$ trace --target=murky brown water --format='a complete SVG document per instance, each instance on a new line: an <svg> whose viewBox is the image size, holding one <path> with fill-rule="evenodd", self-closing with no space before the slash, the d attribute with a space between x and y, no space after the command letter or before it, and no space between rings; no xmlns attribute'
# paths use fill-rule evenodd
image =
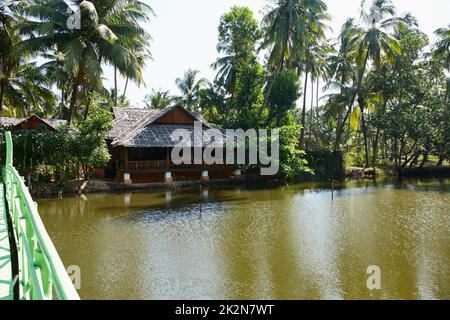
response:
<svg viewBox="0 0 450 320"><path fill-rule="evenodd" d="M433 181L396 184L350 183L336 193L332 202L330 190L309 185L294 185L276 188L253 190L242 187L159 193L99 194L39 202L39 211L65 265L79 265L81 269L81 297L85 299L315 299L411 299L450 298L450 181ZM381 269L381 290L368 291L366 268L371 265L378 265Z"/></svg>

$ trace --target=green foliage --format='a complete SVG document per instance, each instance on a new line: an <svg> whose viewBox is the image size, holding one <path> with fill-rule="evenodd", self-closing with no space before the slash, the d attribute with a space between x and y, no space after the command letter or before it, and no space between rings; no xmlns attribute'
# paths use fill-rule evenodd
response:
<svg viewBox="0 0 450 320"><path fill-rule="evenodd" d="M79 127L79 131L73 141L74 157L76 162L82 167L85 179L88 179L94 168L104 166L110 159L110 157L106 143L106 135L112 128L112 123L113 117L111 113L94 105L89 116Z"/></svg>
<svg viewBox="0 0 450 320"><path fill-rule="evenodd" d="M269 113L268 122L271 122L275 127L279 127L288 123L288 113L296 107L296 102L300 96L300 84L297 76L294 72L282 71L276 77L273 81L268 99Z"/></svg>
<svg viewBox="0 0 450 320"><path fill-rule="evenodd" d="M152 94L146 95L144 102L145 103L147 108L158 109L164 109L172 105L175 100L175 98L171 96L170 95L169 91L157 90L159 91L152 90Z"/></svg>
<svg viewBox="0 0 450 320"><path fill-rule="evenodd" d="M422 53L428 43L426 36L416 30L405 30L399 35L402 54L396 57L394 64L378 72L374 72L375 85L380 88L385 100L385 107L377 109L370 119L372 125L379 130L392 145L392 156L396 170L400 176L403 170L409 165L413 165L418 156L423 153L427 154L431 152L447 157L449 148L448 132L449 122L448 105L445 101L446 92L445 79L441 62L434 59L425 59Z"/></svg>
<svg viewBox="0 0 450 320"><path fill-rule="evenodd" d="M176 82L181 94L176 100L164 91L154 92L145 99L149 107L162 109L178 101L191 110L200 110L207 121L226 128L282 127L287 131L300 122L300 145L286 140L284 154L284 175L293 176L301 164L295 162L295 150L302 148L310 150L343 149L348 153L346 159L355 165L369 166L368 156L372 157L372 165L393 164L400 173L405 167L415 165L419 156L439 159L438 164L450 156L449 127L450 81L445 78L444 70L449 70L449 26L436 30L437 41L433 45L418 28L415 18L409 15L397 17L391 0L372 0L373 7L363 2L360 18L349 18L342 27L337 50L325 40L326 23L330 18L323 0L280 0L268 7L260 24L249 8L234 6L221 17L218 29L218 58L212 66L218 71L213 83L200 78L196 70L189 70ZM139 85L143 83L142 71L146 60L150 55L148 48L150 37L140 24L148 20L153 12L149 6L140 1L103 0L81 1L82 30L68 28L66 22L71 14L63 0L40 0L36 1L12 1L8 12L0 10L0 106L3 116L23 117L34 113L44 117L74 119L79 131L67 128L48 133L43 127L34 133L22 133L14 138L18 145L16 157L22 172L38 179L71 179L78 176L81 168L86 178L94 167L108 160L108 153L103 138L111 119L95 109L130 106L124 94L129 80ZM123 94L119 94L116 80L113 91L103 88L103 70L106 64L115 68L115 81L119 75L127 79ZM327 102L322 105L311 97L311 107L308 111L306 95L319 96L319 79L326 80ZM304 79L303 109L294 108L301 93L299 79ZM56 100L53 87L58 91L59 105ZM293 140L299 134L291 132Z"/></svg>
<svg viewBox="0 0 450 320"><path fill-rule="evenodd" d="M261 119L258 118L258 112L260 107L263 102L263 88L266 75L264 70L260 64L256 62L252 62L247 65L241 67L237 75L235 95L230 99L230 106L234 113L235 118L231 122L232 127L245 129L258 127Z"/></svg>
<svg viewBox="0 0 450 320"><path fill-rule="evenodd" d="M112 117L111 113L94 105L87 120L81 123L77 131L64 125L55 131L51 131L44 127L39 127L35 130L20 130L12 131L14 150L14 164L21 174L27 177L28 181L56 181L62 186L69 180L81 178L80 171L81 169L85 180L89 178L94 168L103 166L109 161L110 157L105 140L106 135L112 126ZM8 130L7 127L2 132Z"/></svg>
<svg viewBox="0 0 450 320"><path fill-rule="evenodd" d="M55 57L61 57L54 62L65 72L50 74L58 77L54 79L62 91L70 92L69 107L65 116L70 124L82 102L86 102L90 95L95 92L101 93L105 91L103 87L103 69L104 63L111 65L123 76L139 85L143 83L142 75L145 59L149 57L148 44L151 36L140 26L141 22L147 21L153 12L149 6L140 1L101 0L83 1L79 2L81 14L81 29L67 24L72 13L65 1L61 0L43 0L36 2L31 2L25 6L21 14L21 20L20 31L24 36L21 46L33 54L45 52L53 52ZM65 95L62 93L61 104L65 105ZM119 94L115 94L116 101Z"/></svg>
<svg viewBox="0 0 450 320"><path fill-rule="evenodd" d="M201 93L201 108L206 119L224 127L245 129L258 127L263 124L259 111L264 99L264 87L267 75L263 67L257 60L256 49L256 42L261 36L257 21L253 16L252 11L246 7L233 6L230 11L222 16L219 27L219 43L217 47L219 53L223 53L227 56L219 58L213 66L218 72L214 84Z"/></svg>
<svg viewBox="0 0 450 320"><path fill-rule="evenodd" d="M320 42L325 37L324 33L326 28L325 21L330 19L329 15L326 13L327 7L323 1L319 0L302 1L300 0L282 0L276 2L275 6L271 7L264 17L262 22L264 35L262 47L270 49L270 54L268 60L270 70L282 70L285 66L289 69L296 68L303 69L305 53L308 51L311 44Z"/></svg>
<svg viewBox="0 0 450 320"><path fill-rule="evenodd" d="M284 126L280 128L280 172L284 177L289 179L298 177L305 173L313 173L307 165L307 161L305 158L305 151L300 150L298 137L300 133L301 127L300 125L292 125L288 126Z"/></svg>
<svg viewBox="0 0 450 320"><path fill-rule="evenodd" d="M233 6L230 11L222 16L220 22L218 30L219 35L217 48L218 52L226 55L220 58L211 66L218 71L215 80L217 84L224 87L228 94L235 95L238 74L241 68L247 66L256 60L256 44L261 36L258 22L253 16L253 12L247 7L243 7Z"/></svg>
<svg viewBox="0 0 450 320"><path fill-rule="evenodd" d="M176 97L172 100L183 105L187 109L193 111L197 111L199 107L199 92L207 85L207 80L203 78L197 79L199 72L198 70L194 70L188 69L184 74L183 78L177 78L175 82L177 86L181 93L181 96Z"/></svg>

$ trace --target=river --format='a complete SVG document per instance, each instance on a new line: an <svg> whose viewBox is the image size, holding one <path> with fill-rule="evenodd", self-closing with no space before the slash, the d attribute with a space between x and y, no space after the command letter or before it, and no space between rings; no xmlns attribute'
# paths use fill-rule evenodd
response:
<svg viewBox="0 0 450 320"><path fill-rule="evenodd" d="M97 194L39 201L39 211L46 227L65 265L79 265L81 272L81 288L79 292L82 299L442 299L450 297L450 180L423 180L398 183L348 182L336 189L332 200L332 190L318 184L297 184L260 188L239 186L178 191ZM371 274L366 273L369 266L379 266L380 289L369 290L366 283Z"/></svg>

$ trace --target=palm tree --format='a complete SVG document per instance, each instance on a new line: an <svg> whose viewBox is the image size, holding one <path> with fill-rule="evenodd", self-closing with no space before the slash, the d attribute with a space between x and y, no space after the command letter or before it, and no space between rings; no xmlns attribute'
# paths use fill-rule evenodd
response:
<svg viewBox="0 0 450 320"><path fill-rule="evenodd" d="M0 5L0 37L2 41L0 48L0 112L3 113L3 107L6 107L6 113L20 116L24 116L34 112L43 112L51 104L55 102L55 97L49 88L50 84L42 69L38 68L35 62L29 62L25 59L26 53L20 51L19 46L21 42L21 38L19 32L19 22L18 11L25 2L20 1L8 1Z"/></svg>
<svg viewBox="0 0 450 320"><path fill-rule="evenodd" d="M264 33L264 37L261 48L269 48L270 52L268 60L269 67L273 70L280 70L285 67L294 69L308 47L312 32L317 36L313 38L320 38L324 36L325 25L322 21L330 19L326 13L327 7L323 1L319 0L278 0L275 7L271 7L268 12L264 17L262 23Z"/></svg>
<svg viewBox="0 0 450 320"><path fill-rule="evenodd" d="M151 94L150 94L146 96L144 101L146 104L147 108L160 109L164 109L172 105L175 100L175 98L174 97L170 95L169 91L165 91L161 90L156 91L153 89Z"/></svg>
<svg viewBox="0 0 450 320"><path fill-rule="evenodd" d="M446 64L445 68L450 72L450 25L446 28L441 28L435 31L435 33L439 38L438 42L435 44L435 48L434 55L441 55L444 57ZM445 103L449 103L450 99L450 78L446 78L446 86Z"/></svg>
<svg viewBox="0 0 450 320"><path fill-rule="evenodd" d="M371 61L376 68L380 67L383 53L388 61L392 61L396 53L399 53L400 49L397 39L390 33L390 29L397 28L403 19L395 17L395 9L390 0L374 0L368 10L366 8L366 1L364 0L361 5L361 18L362 26L355 25L351 22L347 22L346 36L349 36L349 55L354 57L358 67L358 72L356 82L355 91L349 103L346 114L340 126L337 130L336 139L334 150L338 150L343 127L349 116L362 85L368 63ZM366 166L369 167L368 156L368 151L366 147ZM365 144L367 147L367 140Z"/></svg>
<svg viewBox="0 0 450 320"><path fill-rule="evenodd" d="M182 94L175 99L189 110L194 111L198 109L199 103L199 94L200 90L204 88L207 84L207 80L203 78L197 80L198 70L193 70L189 69L184 74L183 78L177 78L175 82L177 86L181 93Z"/></svg>
<svg viewBox="0 0 450 320"><path fill-rule="evenodd" d="M1 93L3 101L7 109L6 113L10 114L14 112L14 116L28 116L32 113L43 114L48 114L48 109L52 106L56 105L56 98L50 89L50 85L47 77L37 65L33 62L26 63L22 58L18 65L8 71L7 80L3 82Z"/></svg>
<svg viewBox="0 0 450 320"><path fill-rule="evenodd" d="M40 67L47 76L49 81L56 86L57 89L60 90L59 116L62 119L66 108L66 102L68 98L68 81L70 78L70 74L65 70L64 66L65 56L60 52L51 52L42 54L42 57L47 61L40 66Z"/></svg>
<svg viewBox="0 0 450 320"><path fill-rule="evenodd" d="M302 126L300 140L299 139L300 145L303 145L305 129L306 119L306 96L308 85L308 75L311 80L311 117L313 111L314 81L318 82L317 83L317 90L316 94L318 95L319 78L321 78L325 75L326 71L325 56L329 50L328 46L320 44L309 48L305 53L303 60L303 66L305 73L305 79L304 86L302 115L301 120ZM309 129L310 133L311 133L311 128Z"/></svg>
<svg viewBox="0 0 450 320"><path fill-rule="evenodd" d="M443 54L446 60L446 67L449 71L450 69L450 24L445 28L441 28L435 31L435 33L438 37L439 39L435 45L435 54Z"/></svg>
<svg viewBox="0 0 450 320"><path fill-rule="evenodd" d="M325 31L327 27L325 22L331 18L326 12L327 8L326 4L320 0L278 0L275 7L270 8L268 13L264 17L262 23L265 36L262 43L261 48L269 48L270 52L268 59L268 66L271 71L272 80L283 68L292 69L297 69L299 75L305 73L304 90L304 97L302 115L302 125L300 143L302 145L304 136L304 132L306 117L306 95L310 70L309 64L311 56L310 52L314 46L319 45L325 38ZM267 100L267 94L270 90L272 81L270 79L266 91L266 102ZM305 56L309 54L309 58Z"/></svg>
<svg viewBox="0 0 450 320"><path fill-rule="evenodd" d="M217 59L217 61L210 66L215 70L217 70L217 74L215 78L215 81L223 85L226 90L234 96L236 81L236 77L237 73L236 66L233 62L234 62L234 56L228 55Z"/></svg>
<svg viewBox="0 0 450 320"><path fill-rule="evenodd" d="M338 41L335 46L339 45L339 50L330 55L327 62L328 72L327 76L329 80L326 87L332 88L332 87L340 89L340 93L343 97L347 97L342 90L356 77L354 70L355 70L352 56L354 53L351 46L351 30L353 30L354 23L354 19L348 19L344 24L341 30ZM345 108L339 108L339 111L337 115L337 127L341 126L343 115ZM340 99L341 102L348 104L351 99L351 95L348 100Z"/></svg>
<svg viewBox="0 0 450 320"><path fill-rule="evenodd" d="M68 86L70 90L70 103L67 118L69 124L76 113L77 103L80 95L84 93L104 91L102 82L103 64L110 64L120 72L139 84L142 83L143 54L150 38L146 32L139 26L139 22L147 20L150 7L137 0L126 1L112 0L76 1L80 9L82 25L80 29L70 27L66 23L70 16L67 5L63 0L52 1L42 0L25 8L25 12L30 18L22 28L22 32L30 35L30 39L25 40L23 46L34 52L43 52L55 48L64 55L64 69L69 75Z"/></svg>

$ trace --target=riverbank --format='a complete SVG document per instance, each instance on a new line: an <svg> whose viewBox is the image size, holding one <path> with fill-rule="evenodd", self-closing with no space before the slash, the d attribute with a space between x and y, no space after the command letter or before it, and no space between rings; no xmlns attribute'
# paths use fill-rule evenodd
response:
<svg viewBox="0 0 450 320"><path fill-rule="evenodd" d="M370 179L386 177L391 178L398 178L397 172L395 171L393 167L386 167L368 168L349 166L345 167L345 178L354 180L359 179ZM450 166L443 166L441 167L432 167L410 168L405 168L401 177L408 178L450 178Z"/></svg>
<svg viewBox="0 0 450 320"><path fill-rule="evenodd" d="M287 181L283 179L274 179L270 177L252 176L243 176L239 178L217 179L206 181L195 180L189 181L175 181L170 184L160 183L137 183L129 185L122 184L108 179L94 179L87 181L69 181L62 189L60 184L54 182L48 183L41 183L33 185L30 191L33 197L40 199L51 198L81 194L85 194L128 191L143 190L161 191L169 189L175 190L182 189L194 188L198 186L219 186L242 185L257 185L263 183L267 186L285 184ZM345 168L344 180L350 180L379 179L383 178L398 179L397 175L393 169L388 167L376 168L365 168L349 166ZM450 165L443 167L430 167L406 169L404 176L406 178L450 178ZM327 183L331 180L323 177L308 176L291 182L306 182L310 181Z"/></svg>
<svg viewBox="0 0 450 320"><path fill-rule="evenodd" d="M275 179L248 177L240 177L242 178L217 179L206 181L195 180L189 181L175 181L169 184L161 183L138 183L127 185L119 183L106 179L94 179L87 181L70 181L61 189L60 185L56 183L42 183L34 185L30 191L33 197L39 199L53 198L78 194L84 194L116 192L126 191L147 190L157 191L187 189L203 186L225 186L249 184L256 184L263 183L266 185L275 185L284 183L284 180Z"/></svg>

